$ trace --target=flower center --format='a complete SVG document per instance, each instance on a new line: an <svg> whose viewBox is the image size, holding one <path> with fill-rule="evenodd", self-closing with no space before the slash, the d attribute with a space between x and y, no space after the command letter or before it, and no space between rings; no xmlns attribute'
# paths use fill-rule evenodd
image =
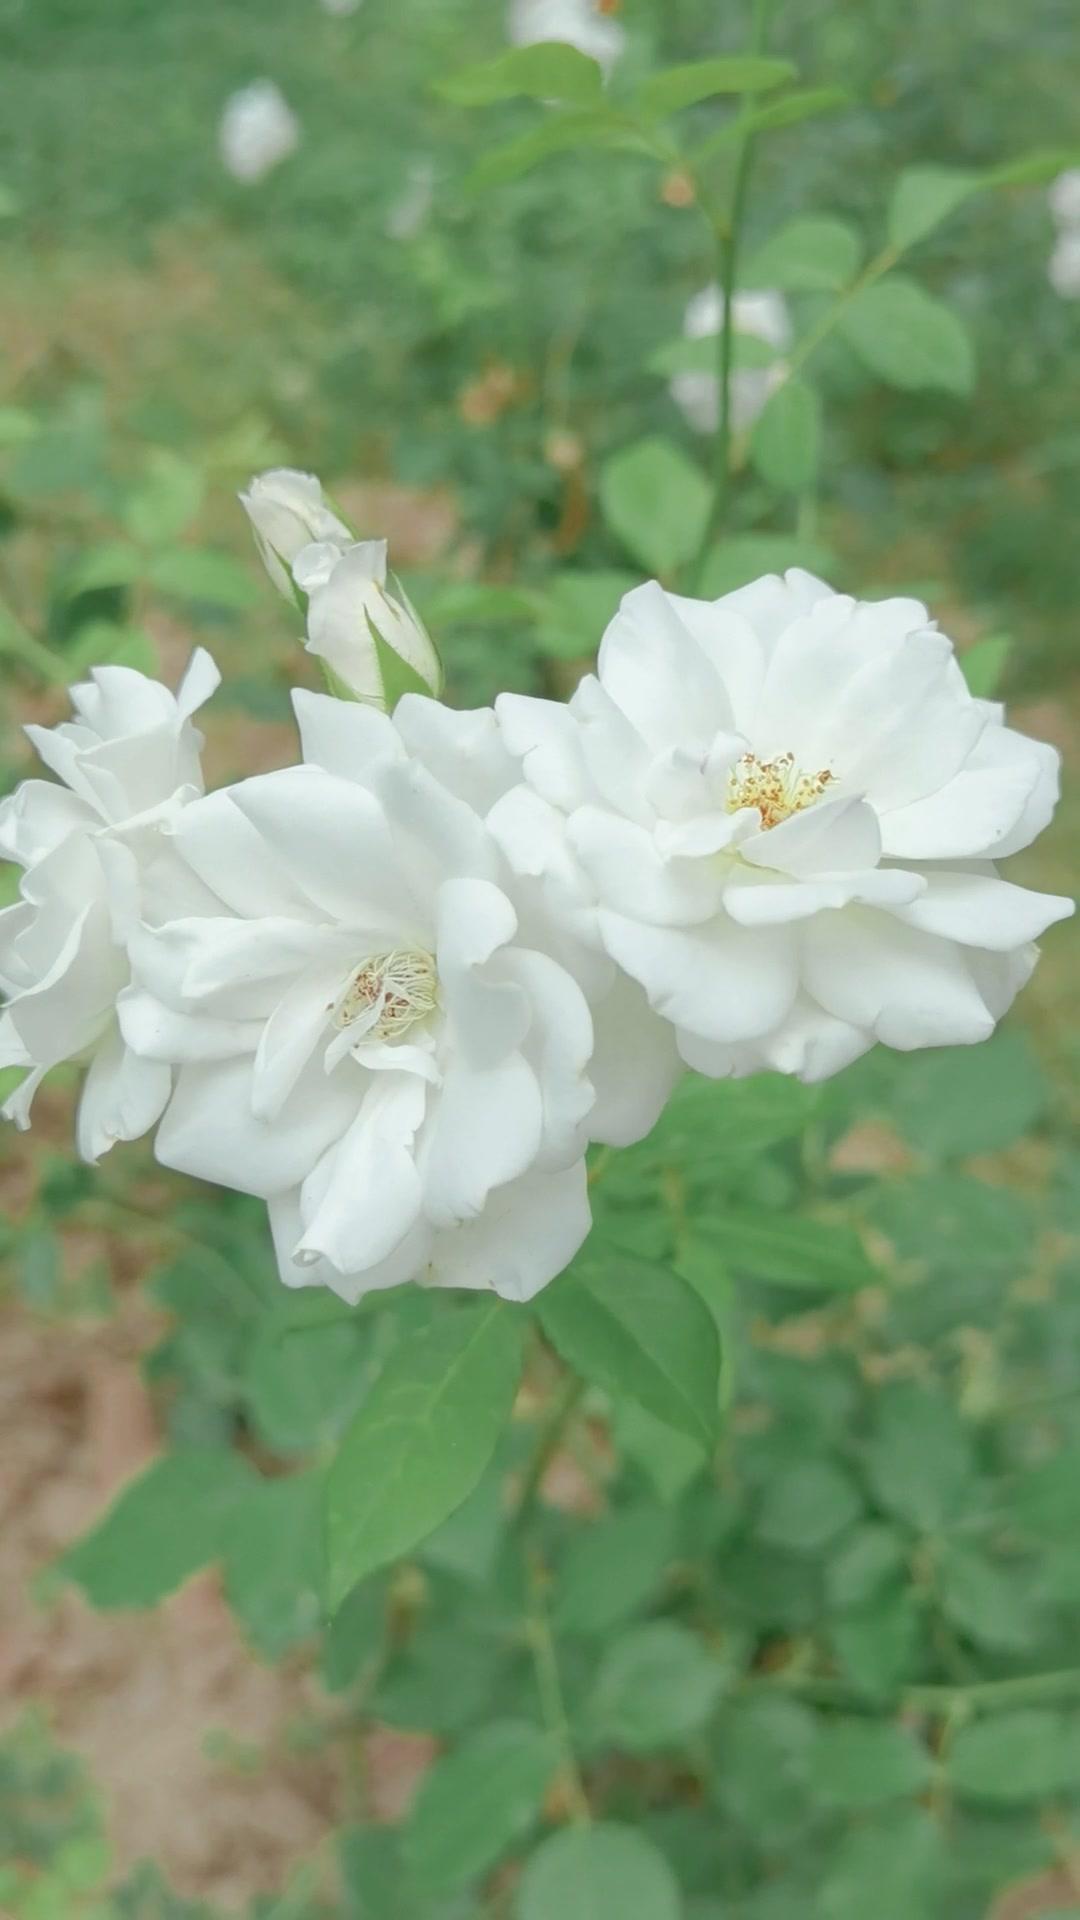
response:
<svg viewBox="0 0 1080 1920"><path fill-rule="evenodd" d="M836 778L827 768L812 774L804 773L795 765L793 753L787 752L765 762L749 751L739 759L728 778L727 810L732 813L744 808L756 808L761 814L762 829L769 829L814 804Z"/></svg>
<svg viewBox="0 0 1080 1920"><path fill-rule="evenodd" d="M357 1028L359 1036L391 1041L400 1038L435 1009L438 1003L438 978L433 955L421 949L397 949L367 958L349 978L331 1009L334 1024L338 1029Z"/></svg>

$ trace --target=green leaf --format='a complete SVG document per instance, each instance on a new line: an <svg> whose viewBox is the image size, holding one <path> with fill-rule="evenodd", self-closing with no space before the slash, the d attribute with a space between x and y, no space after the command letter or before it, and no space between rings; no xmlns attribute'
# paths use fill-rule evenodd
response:
<svg viewBox="0 0 1080 1920"><path fill-rule="evenodd" d="M835 558L829 549L791 534L750 534L729 538L711 552L707 559L698 591L706 598L716 598L752 581L767 572L782 572L791 567L801 567L819 575L829 575Z"/></svg>
<svg viewBox="0 0 1080 1920"><path fill-rule="evenodd" d="M600 479L600 500L606 523L635 559L660 577L668 576L694 556L704 538L713 495L706 477L675 444L660 437L649 437L611 456L603 466Z"/></svg>
<svg viewBox="0 0 1080 1920"><path fill-rule="evenodd" d="M321 1326L298 1317L296 1295L287 1297L263 1317L248 1354L243 1383L256 1433L267 1445L282 1454L309 1452L334 1442L358 1406L365 1384L361 1319Z"/></svg>
<svg viewBox="0 0 1080 1920"><path fill-rule="evenodd" d="M950 1747L947 1762L948 1777L954 1790L963 1796L1002 1803L1020 1803L1080 1791L1080 1730L1074 1720L1051 1710L1030 1709L995 1715L960 1728Z"/></svg>
<svg viewBox="0 0 1080 1920"><path fill-rule="evenodd" d="M454 1751L440 1759L425 1777L402 1837L402 1855L412 1883L421 1895L452 1894L486 1873L511 1846L526 1834L540 1814L544 1794L558 1758L550 1735L526 1723L501 1722L480 1729Z"/></svg>
<svg viewBox="0 0 1080 1920"><path fill-rule="evenodd" d="M727 1678L725 1668L692 1632L673 1621L662 1620L632 1628L613 1641L603 1655L587 1710L590 1727L601 1741L640 1754L679 1744L701 1729L716 1707Z"/></svg>
<svg viewBox="0 0 1080 1920"><path fill-rule="evenodd" d="M545 41L513 48L490 60L467 66L433 83L433 91L452 104L468 107L485 105L520 97L563 102L584 107L602 98L604 77L598 63L574 47L558 41Z"/></svg>
<svg viewBox="0 0 1080 1920"><path fill-rule="evenodd" d="M0 447L18 445L35 438L42 429L38 418L28 410L12 406L0 406Z"/></svg>
<svg viewBox="0 0 1080 1920"><path fill-rule="evenodd" d="M261 1481L247 1492L231 1520L225 1541L224 1585L227 1600L256 1650L270 1660L279 1660L291 1645L315 1632L321 1623L323 1586L322 1473L311 1472L281 1479Z"/></svg>
<svg viewBox="0 0 1080 1920"><path fill-rule="evenodd" d="M887 233L889 245L898 251L907 249L931 231L962 203L980 190L984 184L984 177L972 171L932 165L920 165L905 170L895 185L888 212Z"/></svg>
<svg viewBox="0 0 1080 1920"><path fill-rule="evenodd" d="M941 1609L954 1626L978 1644L1000 1652L1024 1652L1032 1645L1038 1625L1027 1581L1012 1568L1001 1567L973 1548L950 1543L938 1575Z"/></svg>
<svg viewBox="0 0 1080 1920"><path fill-rule="evenodd" d="M983 177L983 184L990 188L1047 184L1063 171L1080 166L1080 146L1068 148L1038 149L1004 162L988 171Z"/></svg>
<svg viewBox="0 0 1080 1920"><path fill-rule="evenodd" d="M749 258L739 276L746 286L774 287L788 292L832 292L848 285L858 271L862 246L856 232L841 220L827 216L804 216L786 223Z"/></svg>
<svg viewBox="0 0 1080 1920"><path fill-rule="evenodd" d="M898 1586L885 1589L861 1606L849 1610L833 1622L830 1636L842 1674L861 1692L873 1700L890 1699L903 1683L916 1675L923 1632L922 1612L912 1591Z"/></svg>
<svg viewBox="0 0 1080 1920"><path fill-rule="evenodd" d="M688 1073L676 1087L654 1132L635 1151L635 1159L646 1165L714 1163L733 1157L755 1157L780 1141L794 1137L810 1124L822 1105L821 1091L777 1073L760 1073L746 1079L716 1081Z"/></svg>
<svg viewBox="0 0 1080 1920"><path fill-rule="evenodd" d="M227 1449L187 1449L160 1458L122 1492L98 1525L64 1556L59 1569L81 1586L91 1604L100 1609L151 1607L181 1585L192 1573L221 1556L238 1512L250 1495L255 1479L245 1460Z"/></svg>
<svg viewBox="0 0 1080 1920"><path fill-rule="evenodd" d="M463 1502L483 1474L512 1405L520 1372L524 1318L504 1303L495 1300L450 1310L402 1340L390 1355L367 1400L345 1436L327 1479L328 1578L330 1606L335 1610L356 1582L378 1567L408 1552Z"/></svg>
<svg viewBox="0 0 1080 1920"><path fill-rule="evenodd" d="M652 1415L638 1402L623 1399L613 1410L612 1431L618 1446L646 1475L661 1502L670 1507L701 1473L708 1456L707 1448Z"/></svg>
<svg viewBox="0 0 1080 1920"><path fill-rule="evenodd" d="M820 399L815 389L797 377L788 377L769 397L753 428L750 445L753 462L762 478L777 490L801 493L811 488L816 479L821 457L822 415Z"/></svg>
<svg viewBox="0 0 1080 1920"><path fill-rule="evenodd" d="M888 383L904 390L937 388L963 396L969 394L975 382L975 360L969 332L948 308L907 276L894 274L858 290L840 316L838 326L869 369Z"/></svg>
<svg viewBox="0 0 1080 1920"><path fill-rule="evenodd" d="M818 1920L866 1920L871 1913L875 1920L938 1920L944 1887L945 1847L941 1830L932 1816L920 1808L893 1809L849 1829L831 1857L815 1910Z"/></svg>
<svg viewBox="0 0 1080 1920"><path fill-rule="evenodd" d="M164 448L157 448L148 455L144 477L125 502L122 518L126 529L134 539L152 545L172 540L182 533L199 512L205 493L204 475L189 462Z"/></svg>
<svg viewBox="0 0 1080 1920"><path fill-rule="evenodd" d="M924 1154L940 1161L1004 1149L1032 1132L1045 1111L1052 1091L1025 1033L1007 1028L976 1048L931 1050L905 1063L905 1071L890 1104L891 1115L904 1136Z"/></svg>
<svg viewBox="0 0 1080 1920"><path fill-rule="evenodd" d="M952 1404L940 1392L909 1382L893 1382L879 1393L876 1412L876 1433L867 1450L867 1467L873 1490L883 1507L921 1532L940 1532L963 1508L973 1469L972 1442Z"/></svg>
<svg viewBox="0 0 1080 1920"><path fill-rule="evenodd" d="M808 1459L774 1474L767 1483L757 1524L757 1534L770 1544L796 1552L817 1554L862 1515L863 1501L851 1477L840 1467L825 1459Z"/></svg>
<svg viewBox="0 0 1080 1920"><path fill-rule="evenodd" d="M797 89L777 100L743 114L729 123L694 151L692 158L698 166L706 163L725 147L732 144L740 144L748 138L800 123L806 119L849 107L852 103L850 94L837 86Z"/></svg>
<svg viewBox="0 0 1080 1920"><path fill-rule="evenodd" d="M617 569L558 573L546 585L543 607L537 630L537 644L542 652L556 658L575 659L594 655L604 632L624 595L639 583L637 575Z"/></svg>
<svg viewBox="0 0 1080 1920"><path fill-rule="evenodd" d="M869 1522L856 1530L841 1547L827 1569L826 1580L829 1603L837 1611L858 1607L873 1599L903 1572L905 1556L903 1538L897 1529L883 1522Z"/></svg>
<svg viewBox="0 0 1080 1920"><path fill-rule="evenodd" d="M957 657L969 689L976 697L991 698L996 692L1005 669L1013 644L1011 635L991 635L971 646Z"/></svg>
<svg viewBox="0 0 1080 1920"><path fill-rule="evenodd" d="M851 1719L833 1721L822 1728L811 1757L811 1775L815 1796L828 1807L853 1811L863 1811L891 1800L912 1797L922 1792L933 1774L929 1756L909 1733L890 1723Z"/></svg>
<svg viewBox="0 0 1080 1920"><path fill-rule="evenodd" d="M604 107L554 113L539 126L513 141L493 149L469 172L465 184L471 191L480 191L521 177L549 158L581 148L602 148L649 154L651 150L649 143L639 130L608 108Z"/></svg>
<svg viewBox="0 0 1080 1920"><path fill-rule="evenodd" d="M243 611L259 597L259 589L249 570L226 552L192 547L167 550L154 558L147 570L148 581L159 591L186 600L232 611Z"/></svg>
<svg viewBox="0 0 1080 1920"><path fill-rule="evenodd" d="M848 1292L873 1283L878 1276L856 1232L846 1224L819 1221L800 1215L770 1214L732 1205L708 1215L708 1235L732 1268L756 1280L788 1287Z"/></svg>
<svg viewBox="0 0 1080 1920"><path fill-rule="evenodd" d="M129 585L135 582L146 564L145 557L130 543L114 539L86 549L64 576L64 592L69 599L104 588Z"/></svg>
<svg viewBox="0 0 1080 1920"><path fill-rule="evenodd" d="M712 1315L691 1286L674 1273L610 1246L601 1257L595 1245L591 1254L541 1293L533 1304L546 1336L569 1365L617 1399L628 1396L706 1448L715 1444L718 1416L719 1342Z"/></svg>
<svg viewBox="0 0 1080 1920"><path fill-rule="evenodd" d="M672 1518L662 1507L650 1505L627 1509L592 1523L570 1544L558 1568L553 1618L558 1632L565 1634L605 1634L643 1608L661 1583L675 1546Z"/></svg>
<svg viewBox="0 0 1080 1920"><path fill-rule="evenodd" d="M664 1856L643 1834L612 1822L566 1829L548 1838L527 1863L517 1890L514 1920L616 1920L683 1920L683 1907L676 1880Z"/></svg>
<svg viewBox="0 0 1080 1920"><path fill-rule="evenodd" d="M796 78L796 69L790 61L765 56L748 55L715 58L678 65L652 74L638 90L633 101L634 109L646 118L660 118L714 96L765 91Z"/></svg>

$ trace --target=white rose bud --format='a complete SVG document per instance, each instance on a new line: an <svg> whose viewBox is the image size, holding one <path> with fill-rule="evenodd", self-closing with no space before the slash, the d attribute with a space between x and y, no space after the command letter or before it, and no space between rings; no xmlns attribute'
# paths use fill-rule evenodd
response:
<svg viewBox="0 0 1080 1920"><path fill-rule="evenodd" d="M293 563L299 553L313 542L325 543L339 553L352 542L353 534L327 504L321 483L315 475L283 467L255 476L239 498L250 520L260 555L272 581L286 599L299 600L292 574Z"/></svg>
<svg viewBox="0 0 1080 1920"><path fill-rule="evenodd" d="M399 581L386 571L387 541L358 542L342 550L336 543L324 541L307 545L293 560L293 577L300 591L309 597L307 650L322 660L339 689L368 704L390 711L405 691L439 696L442 685L441 665L436 649Z"/></svg>
<svg viewBox="0 0 1080 1920"><path fill-rule="evenodd" d="M219 133L221 156L227 171L244 184L255 184L295 151L300 141L300 124L278 86L270 80L258 80L230 96L224 108Z"/></svg>

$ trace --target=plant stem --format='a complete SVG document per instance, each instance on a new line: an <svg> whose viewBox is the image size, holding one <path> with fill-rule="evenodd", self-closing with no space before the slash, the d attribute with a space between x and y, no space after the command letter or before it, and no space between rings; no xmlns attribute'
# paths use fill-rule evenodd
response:
<svg viewBox="0 0 1080 1920"><path fill-rule="evenodd" d="M515 1523L520 1527L533 1511L546 1472L562 1444L569 1426L586 1389L586 1383L575 1374L568 1373L554 1399L541 1428L537 1444L523 1480L514 1515Z"/></svg>
<svg viewBox="0 0 1080 1920"><path fill-rule="evenodd" d="M589 1825L592 1819L590 1804L577 1758L559 1670L557 1653L545 1602L543 1568L536 1555L529 1555L529 1571L531 1610L526 1624L544 1720L559 1746L570 1811L576 1825Z"/></svg>
<svg viewBox="0 0 1080 1920"><path fill-rule="evenodd" d="M737 286L739 248L755 145L752 132L742 136L737 151L730 204L725 216L706 210L714 233L721 300L720 328L717 340L718 424L715 449L714 498L699 557L699 574L709 550L726 524L730 502L732 418L732 379L734 348L733 307ZM754 0L749 52L757 56L765 51L771 0ZM743 98L742 111L749 112L754 102L749 94Z"/></svg>
<svg viewBox="0 0 1080 1920"><path fill-rule="evenodd" d="M1080 1697L1080 1667L983 1682L915 1685L903 1689L899 1696L900 1707L950 1717L960 1710L965 1716L1004 1707L1056 1702ZM786 1691L821 1705L853 1709L868 1706L865 1698L842 1682L828 1678L794 1675L786 1679L782 1674L772 1678L752 1678L745 1684L750 1691Z"/></svg>

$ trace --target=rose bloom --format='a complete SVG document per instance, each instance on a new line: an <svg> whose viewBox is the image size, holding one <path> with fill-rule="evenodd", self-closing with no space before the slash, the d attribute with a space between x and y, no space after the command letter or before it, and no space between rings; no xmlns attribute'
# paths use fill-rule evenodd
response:
<svg viewBox="0 0 1080 1920"><path fill-rule="evenodd" d="M970 694L949 642L915 599L860 603L795 570L764 578L713 603L675 597L653 583L628 594L602 641L597 676L584 679L567 707L509 694L496 703L504 738L521 763L526 784L497 803L490 824L513 862L545 880L550 907L581 939L591 939L644 988L652 1007L673 1023L683 1059L711 1076L775 1068L813 1081L834 1073L877 1041L904 1050L987 1038L1034 967L1037 935L1073 910L1071 901L1027 890L998 876L997 861L1030 843L1051 818L1058 791L1058 754L1005 726L1002 707Z"/></svg>
<svg viewBox="0 0 1080 1920"><path fill-rule="evenodd" d="M292 574L293 564L300 552L314 542L343 551L353 540L353 532L330 507L318 476L297 470L280 467L256 475L238 496L251 524L258 551L272 583L285 598L295 603L299 600Z"/></svg>
<svg viewBox="0 0 1080 1920"><path fill-rule="evenodd" d="M298 148L301 126L278 86L272 81L264 79L254 82L230 96L223 111L219 133L221 156L227 171L244 184L256 184Z"/></svg>
<svg viewBox="0 0 1080 1920"><path fill-rule="evenodd" d="M590 1224L583 1151L594 1114L594 1028L585 994L569 970L540 945L544 932L483 822L488 805L516 779L491 713L457 714L419 695L403 698L393 719L357 704L297 693L305 765L241 782L186 809L173 832L182 914L137 938L138 983L120 997L121 1029L141 1056L181 1067L156 1150L165 1165L266 1198L283 1278L289 1285L326 1284L347 1300L414 1278L526 1298L568 1264ZM629 1001L617 993L612 1002L613 1065L605 1099L609 1137L645 1132L672 1081L662 1042L651 1045L662 1066L627 1075L619 1056Z"/></svg>
<svg viewBox="0 0 1080 1920"><path fill-rule="evenodd" d="M546 42L560 42L569 45L598 62L606 75L610 74L625 46L625 32L619 22L605 14L595 0L510 0L507 23L508 38L514 45L527 45Z"/></svg>
<svg viewBox="0 0 1080 1920"><path fill-rule="evenodd" d="M78 1113L78 1146L93 1161L116 1141L136 1138L153 1125L165 1104L171 1079L167 1065L133 1056L122 1041L115 1014L116 996L129 979L128 940L146 906L166 829L182 808L204 791L199 759L202 738L190 718L219 683L211 657L199 649L176 693L126 666L104 666L70 691L76 718L50 729L30 725L25 731L57 782L28 779L0 806L0 854L24 867L19 901L0 914L0 984L8 1000L0 1021L0 1065L29 1069L3 1111L25 1127L33 1095L48 1069L68 1059L90 1063Z"/></svg>
<svg viewBox="0 0 1080 1920"><path fill-rule="evenodd" d="M782 355L791 343L791 323L787 304L780 293L773 290L747 290L736 293L731 305L735 334L758 339L777 351L774 365L758 368L736 368L731 379L732 422L738 432L750 427L783 377ZM699 433L715 434L719 418L719 380L713 371L690 371L673 376L669 391L690 425ZM720 288L714 285L704 289L689 302L684 319L684 335L691 340L715 338L721 331L723 309Z"/></svg>

